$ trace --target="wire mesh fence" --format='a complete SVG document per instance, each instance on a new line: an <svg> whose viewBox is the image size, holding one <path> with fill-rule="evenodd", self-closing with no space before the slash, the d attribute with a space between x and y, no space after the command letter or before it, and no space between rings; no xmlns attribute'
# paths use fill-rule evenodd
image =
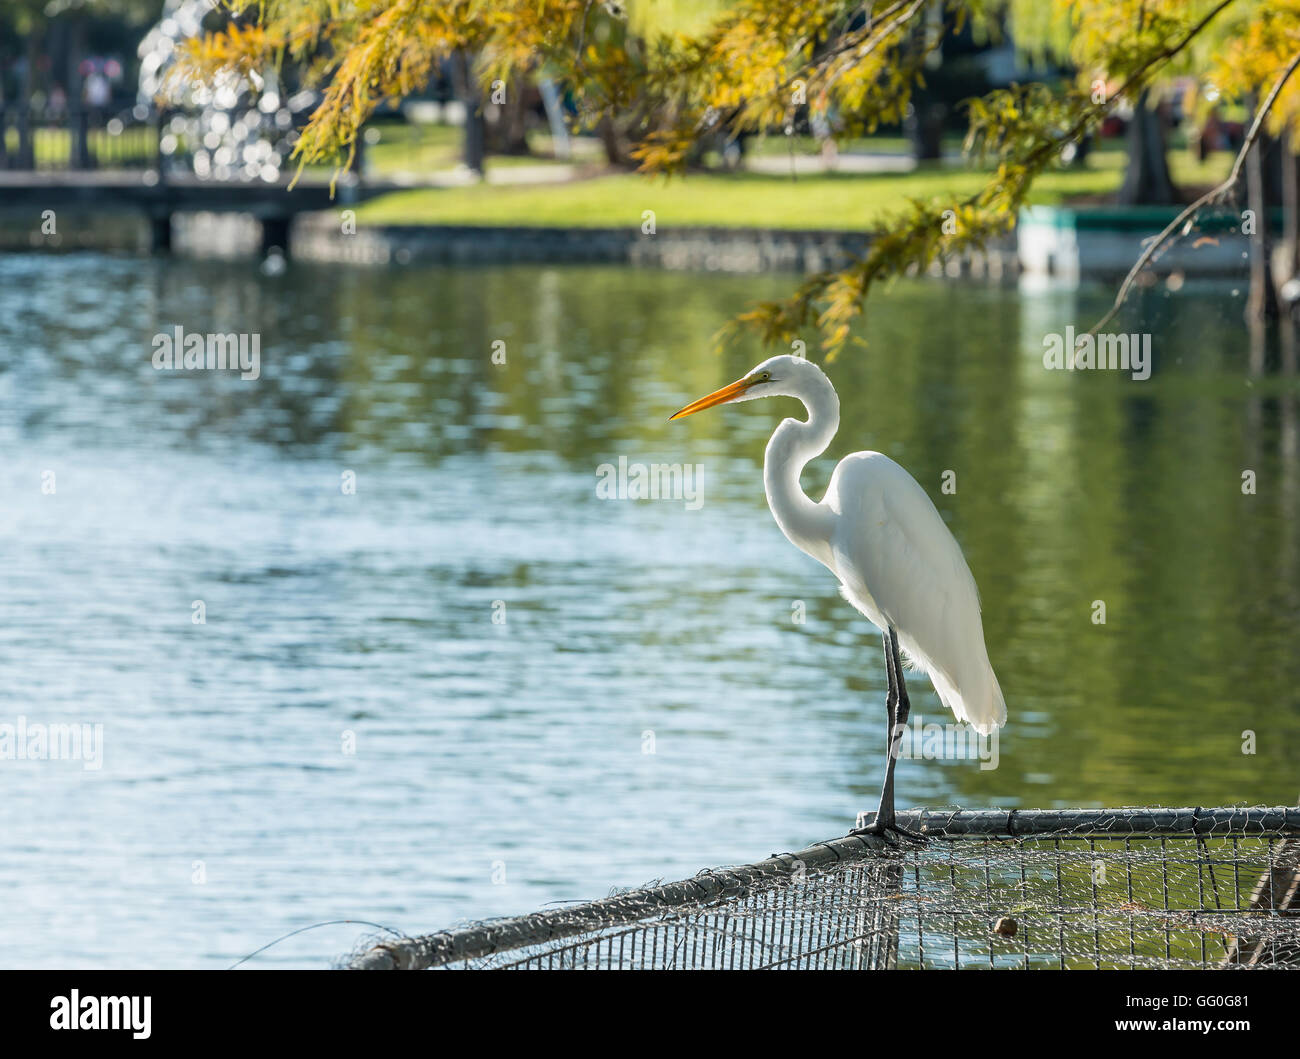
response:
<svg viewBox="0 0 1300 1059"><path fill-rule="evenodd" d="M357 968L685 969L1068 968L1300 968L1300 808L968 811L900 813L899 824L927 835L927 843L896 845L871 836L839 838L740 867L705 870L692 879L619 893L608 898L371 946L349 960Z"/></svg>

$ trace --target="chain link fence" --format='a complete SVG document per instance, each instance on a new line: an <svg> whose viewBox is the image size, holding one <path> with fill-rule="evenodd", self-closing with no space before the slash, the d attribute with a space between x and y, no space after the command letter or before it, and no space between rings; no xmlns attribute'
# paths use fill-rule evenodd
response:
<svg viewBox="0 0 1300 1059"><path fill-rule="evenodd" d="M1300 808L1190 808L1186 809L919 811L899 814L899 825L926 834L929 842L895 845L872 836L839 838L741 867L709 869L687 880L618 893L607 898L431 934L359 946L346 965L365 969L480 968L566 969L1187 968L1300 968Z"/></svg>

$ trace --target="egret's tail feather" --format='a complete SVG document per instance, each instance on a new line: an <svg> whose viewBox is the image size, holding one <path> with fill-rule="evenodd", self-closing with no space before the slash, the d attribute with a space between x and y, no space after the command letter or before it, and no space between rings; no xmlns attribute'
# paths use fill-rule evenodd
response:
<svg viewBox="0 0 1300 1059"><path fill-rule="evenodd" d="M969 723L982 735L988 735L1006 723L1006 709L1004 697L996 676L990 666L987 671L987 682L982 697L975 702L963 701Z"/></svg>
<svg viewBox="0 0 1300 1059"><path fill-rule="evenodd" d="M1005 701L998 681L990 665L985 664L981 674L975 679L964 682L960 688L946 673L936 668L925 667L943 704L952 711L957 719L968 723L981 735L989 735L1006 722L1006 710Z"/></svg>
<svg viewBox="0 0 1300 1059"><path fill-rule="evenodd" d="M981 636L978 641L965 643L965 651L957 652L956 664L951 671L938 663L931 654L922 649L909 635L899 633L899 644L904 663L909 668L924 672L930 679L944 706L950 710L958 720L969 723L979 734L987 736L1006 723L1006 706L999 683L990 663Z"/></svg>

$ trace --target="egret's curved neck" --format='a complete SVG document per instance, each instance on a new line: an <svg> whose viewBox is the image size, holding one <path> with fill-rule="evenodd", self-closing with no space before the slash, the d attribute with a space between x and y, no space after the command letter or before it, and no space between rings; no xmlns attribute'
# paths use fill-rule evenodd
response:
<svg viewBox="0 0 1300 1059"><path fill-rule="evenodd" d="M833 569L829 542L834 514L822 504L813 501L801 490L800 475L807 463L825 450L835 435L839 422L839 400L829 380L819 374L798 380L800 384L788 395L798 397L808 412L808 420L785 419L777 428L767 445L764 466L764 484L769 506L779 526L788 539L807 554Z"/></svg>

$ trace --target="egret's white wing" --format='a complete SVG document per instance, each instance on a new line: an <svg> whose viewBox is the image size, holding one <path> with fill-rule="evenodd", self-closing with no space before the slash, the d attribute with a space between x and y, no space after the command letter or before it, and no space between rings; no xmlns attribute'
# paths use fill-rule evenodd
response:
<svg viewBox="0 0 1300 1059"><path fill-rule="evenodd" d="M928 673L941 699L959 719L968 721L984 734L1005 722L1005 704L985 649L977 587L960 549L926 492L901 466L879 452L863 452L846 457L837 467L823 502L838 515L832 539L833 559L847 598L878 626L895 628L902 647L914 664Z"/></svg>

